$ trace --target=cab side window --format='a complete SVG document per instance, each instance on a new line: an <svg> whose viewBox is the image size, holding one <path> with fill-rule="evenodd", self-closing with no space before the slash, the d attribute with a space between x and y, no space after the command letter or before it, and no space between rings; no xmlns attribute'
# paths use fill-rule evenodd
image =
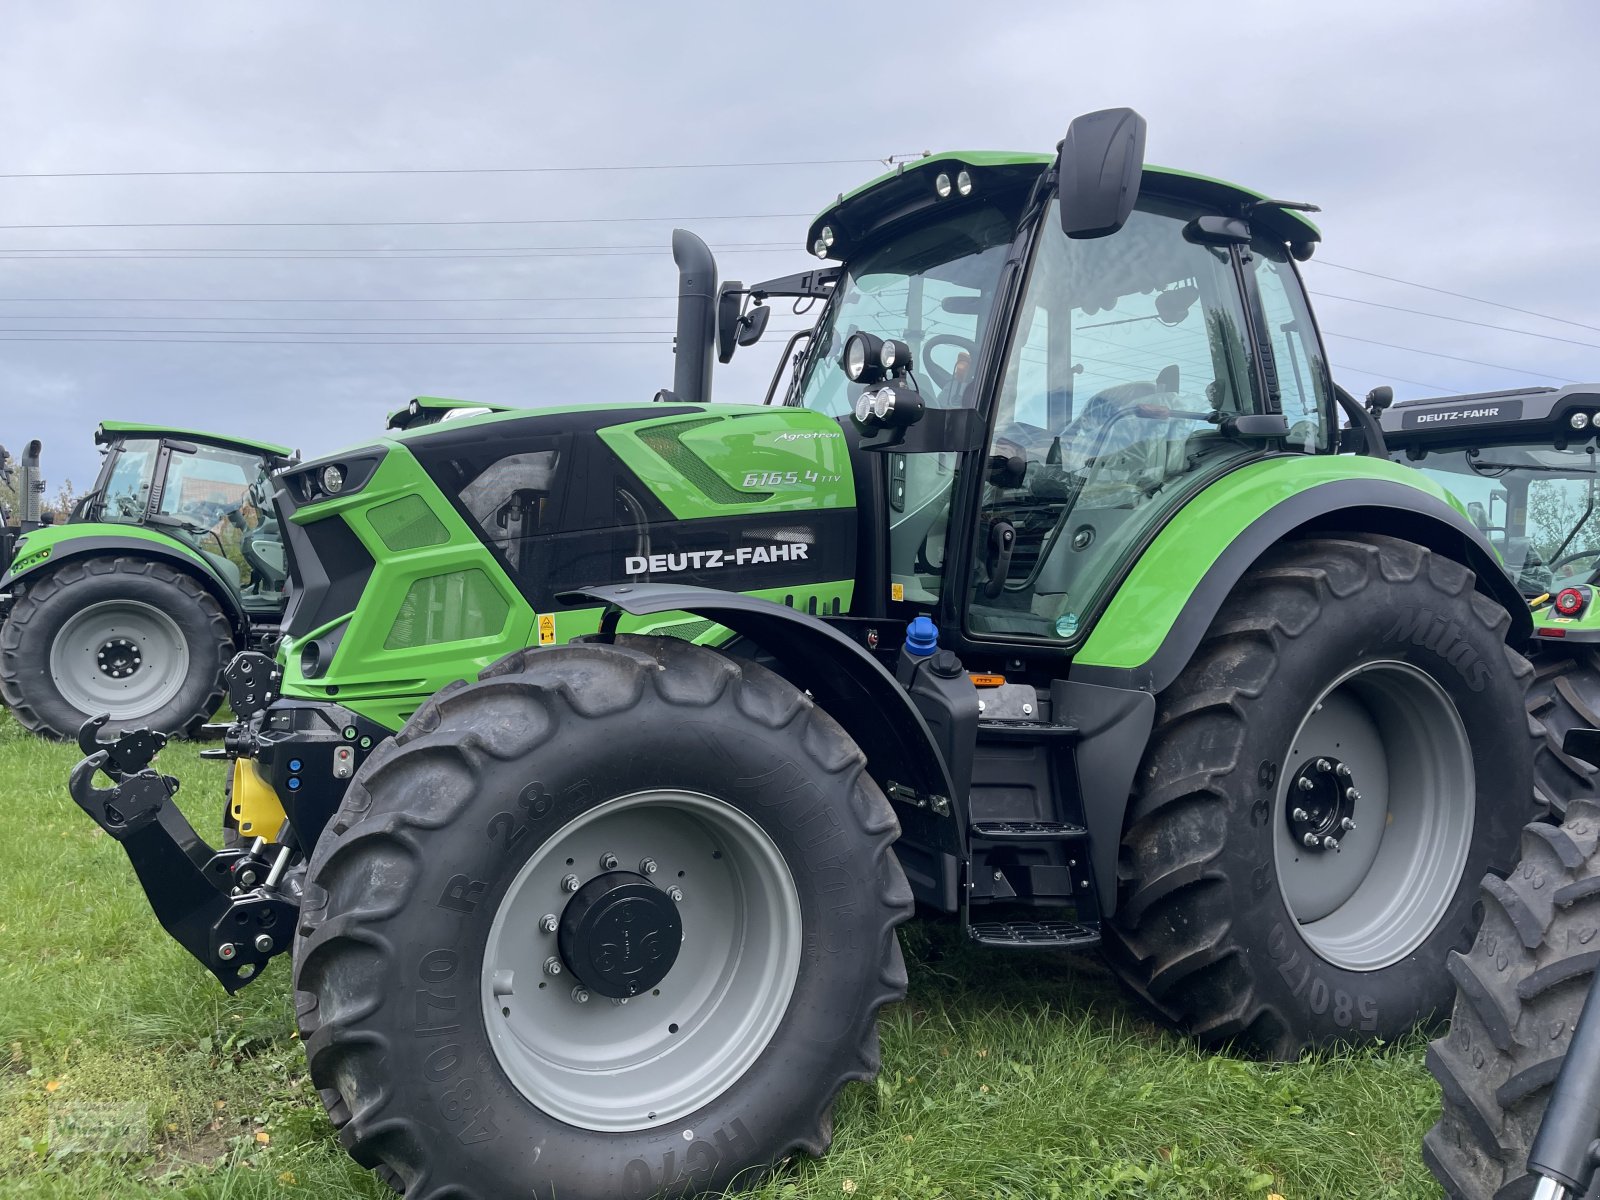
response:
<svg viewBox="0 0 1600 1200"><path fill-rule="evenodd" d="M1332 402L1326 386L1328 372L1299 282L1282 246L1256 244L1252 249L1251 259L1275 362L1283 413L1291 429L1289 444L1313 452L1327 448L1328 433L1324 416Z"/></svg>

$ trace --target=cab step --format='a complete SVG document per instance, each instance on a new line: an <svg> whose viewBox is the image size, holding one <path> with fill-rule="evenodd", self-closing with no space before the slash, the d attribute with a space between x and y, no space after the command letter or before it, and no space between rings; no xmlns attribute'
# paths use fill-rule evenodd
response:
<svg viewBox="0 0 1600 1200"><path fill-rule="evenodd" d="M969 826L970 838L992 842L1060 841L1085 838L1087 831L1083 826L1071 823L1033 820L987 820L972 822Z"/></svg>
<svg viewBox="0 0 1600 1200"><path fill-rule="evenodd" d="M1015 921L973 921L967 927L968 936L974 943L993 948L1026 949L1087 950L1100 946L1101 935L1097 927L1066 921Z"/></svg>

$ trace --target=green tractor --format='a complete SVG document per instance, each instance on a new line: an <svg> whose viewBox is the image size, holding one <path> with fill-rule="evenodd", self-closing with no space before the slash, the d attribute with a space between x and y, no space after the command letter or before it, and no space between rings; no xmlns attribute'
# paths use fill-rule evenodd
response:
<svg viewBox="0 0 1600 1200"><path fill-rule="evenodd" d="M1600 802L1600 772L1596 765L1567 753L1563 745L1567 732L1600 726L1600 605L1595 604L1595 586L1600 580L1600 425L1600 390L1591 384L1562 388L1538 388L1411 401L1378 410L1387 448L1395 460L1419 468L1457 498L1503 559L1504 567L1534 610L1534 639L1529 654L1536 671L1527 711L1544 726L1544 742L1534 761L1540 803L1558 818L1573 798Z"/></svg>
<svg viewBox="0 0 1600 1200"><path fill-rule="evenodd" d="M70 738L88 717L105 714L112 729L149 726L166 733L192 734L217 708L223 693L222 670L236 651L262 647L277 635L289 572L268 485L270 473L293 462L292 450L263 442L180 429L107 420L94 433L104 455L98 478L65 522L36 528L20 537L0 579L0 694L24 727L51 737Z"/></svg>
<svg viewBox="0 0 1600 1200"><path fill-rule="evenodd" d="M83 734L73 797L126 851L163 925L231 992L286 952L310 1072L350 1153L408 1195L642 1196L722 1190L793 1153L826 1150L837 1092L878 1070L877 1011L908 988L895 928L919 905L999 955L1097 950L1166 1020L1204 1042L1271 1054L1400 1036L1450 1003L1446 953L1471 944L1478 879L1509 868L1533 801L1528 608L1466 511L1429 477L1376 453L1340 454L1339 412L1375 430L1371 416L1335 391L1296 266L1320 239L1302 205L1144 162L1144 121L1124 108L1077 118L1055 154L947 153L904 165L833 202L809 227L816 269L754 286L721 286L703 241L675 232L680 294L674 386L648 403L587 404L476 416L383 437L279 472L274 486L294 579L277 658L243 653L229 666L233 814L246 839L216 852L183 820L151 758L161 738ZM818 324L787 349L768 405L710 404L712 362L756 341L777 297L820 303Z"/></svg>

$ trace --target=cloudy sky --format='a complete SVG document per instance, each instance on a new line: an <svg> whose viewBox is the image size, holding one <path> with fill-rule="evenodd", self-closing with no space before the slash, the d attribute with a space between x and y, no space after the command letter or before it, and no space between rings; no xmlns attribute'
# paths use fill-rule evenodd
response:
<svg viewBox="0 0 1600 1200"><path fill-rule="evenodd" d="M1595 286L1600 129L1593 79L1600 11L1590 0L1287 3L1150 0L971 3L765 5L280 0L251 4L53 0L0 6L0 443L43 437L51 485L93 476L92 426L105 417L181 423L270 437L318 454L370 435L388 410L421 393L530 404L645 399L671 379L672 224L692 226L718 249L724 278L760 279L803 268L806 216L878 170L872 159L953 148L1050 149L1076 112L1130 104L1150 120L1149 158L1321 205L1325 244L1307 273L1342 381L1355 393L1391 381L1401 396L1600 378L1600 295ZM779 346L773 336L717 376L717 399L759 399ZM737 163L706 169L515 171L509 169ZM1346 268L1427 284L1432 292Z"/></svg>

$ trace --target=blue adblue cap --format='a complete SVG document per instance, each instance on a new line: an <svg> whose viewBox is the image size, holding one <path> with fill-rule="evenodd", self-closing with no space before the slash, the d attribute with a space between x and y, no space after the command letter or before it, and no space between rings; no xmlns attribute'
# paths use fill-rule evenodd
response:
<svg viewBox="0 0 1600 1200"><path fill-rule="evenodd" d="M925 615L920 615L912 619L907 628L904 649L910 654L921 657L931 655L938 649L938 629L933 620Z"/></svg>

